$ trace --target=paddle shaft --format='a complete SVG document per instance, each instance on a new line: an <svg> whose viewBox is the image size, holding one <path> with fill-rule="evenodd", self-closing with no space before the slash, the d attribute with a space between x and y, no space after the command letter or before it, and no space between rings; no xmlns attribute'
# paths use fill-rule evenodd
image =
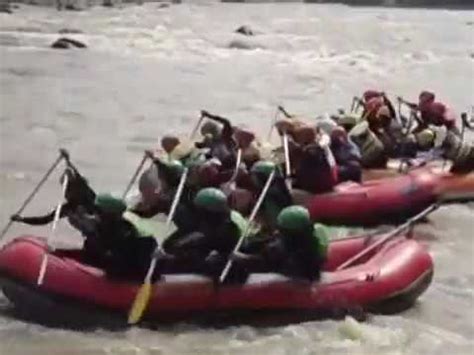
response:
<svg viewBox="0 0 474 355"><path fill-rule="evenodd" d="M125 199L127 196L130 190L134 184L145 163L149 157L150 156L146 153L144 153L143 157L133 175L127 186L124 191L122 195L122 199Z"/></svg>
<svg viewBox="0 0 474 355"><path fill-rule="evenodd" d="M190 135L190 136L191 141L195 136L204 118L204 114L203 116L202 113L197 123L196 124L196 125L192 131Z"/></svg>
<svg viewBox="0 0 474 355"><path fill-rule="evenodd" d="M274 178L275 174L275 170L274 169L268 178L264 187L252 211L246 226L244 233L242 234L233 250L232 254L237 252L240 248L242 243L249 233L251 224L255 218L267 192ZM220 284L224 281L232 265L232 259L229 258L219 278Z"/></svg>
<svg viewBox="0 0 474 355"><path fill-rule="evenodd" d="M388 240L395 236L399 234L404 230L412 226L413 223L419 220L435 210L440 206L437 204L433 204L415 216L411 218L406 222L387 234L383 238L379 240L351 258L339 266L336 270L337 271L344 269L352 265L356 261L360 259L360 258L384 243Z"/></svg>
<svg viewBox="0 0 474 355"><path fill-rule="evenodd" d="M188 168L185 168L180 181L169 213L167 217L166 224L167 230L168 232L173 218L182 193L188 172ZM158 245L153 255L153 257L145 279L145 283L150 283L153 274L156 267L157 258L158 256L158 251L162 248Z"/></svg>
<svg viewBox="0 0 474 355"><path fill-rule="evenodd" d="M15 214L20 215L36 195L37 193L43 185L47 180L51 174L56 168L60 161L65 158L64 155L61 154L55 161L48 170L24 202ZM9 229L13 223L11 219L7 224L2 231L0 235L0 239L2 239Z"/></svg>
<svg viewBox="0 0 474 355"><path fill-rule="evenodd" d="M231 183L235 181L237 179L239 170L241 164L242 156L242 150L240 147L237 152L237 156L235 168L234 172L229 181L229 183Z"/></svg>
<svg viewBox="0 0 474 355"><path fill-rule="evenodd" d="M271 140L271 136L273 132L274 127L277 121L278 117L280 111L278 107L276 111L272 122L270 128L267 138L267 141L269 141Z"/></svg>
<svg viewBox="0 0 474 355"><path fill-rule="evenodd" d="M292 187L291 176L291 164L289 150L288 140L288 136L286 132L282 136L284 152L285 160L285 170L286 176L285 181L288 188L291 192Z"/></svg>
<svg viewBox="0 0 474 355"><path fill-rule="evenodd" d="M62 188L62 194L61 198L58 203L57 207L55 211L53 223L51 232L48 237L47 242L48 247L50 248L50 244L55 235L56 230L60 215L62 206L62 201L64 198L68 184L68 177L65 173ZM38 286L42 285L44 278L46 270L48 259L48 252L45 252L43 255L42 261L39 272L37 282Z"/></svg>

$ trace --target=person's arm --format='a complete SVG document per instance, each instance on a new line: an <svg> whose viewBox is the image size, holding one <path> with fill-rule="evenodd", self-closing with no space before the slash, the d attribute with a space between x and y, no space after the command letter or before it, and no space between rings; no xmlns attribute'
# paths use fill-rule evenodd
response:
<svg viewBox="0 0 474 355"><path fill-rule="evenodd" d="M230 255L230 259L238 266L245 268L254 269L261 269L265 264L265 260L261 255L255 254L247 254L242 252L236 251L238 252L235 252ZM251 270L254 271L256 270Z"/></svg>
<svg viewBox="0 0 474 355"><path fill-rule="evenodd" d="M210 114L210 113L206 111L202 111L203 116L204 116L219 123L223 125L222 136L223 139L227 141L227 140L231 140L233 136L234 130L229 120L226 118L216 115Z"/></svg>
<svg viewBox="0 0 474 355"><path fill-rule="evenodd" d="M15 215L11 216L11 221L19 222L31 225L45 225L52 222L54 219L56 208L49 213L45 215L41 216L21 217L23 216ZM69 202L65 202L61 207L60 218L66 216L70 211L71 207Z"/></svg>

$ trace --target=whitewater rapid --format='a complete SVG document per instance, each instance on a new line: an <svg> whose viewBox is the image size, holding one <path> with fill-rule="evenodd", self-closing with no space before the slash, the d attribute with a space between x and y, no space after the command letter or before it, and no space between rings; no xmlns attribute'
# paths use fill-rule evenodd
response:
<svg viewBox="0 0 474 355"><path fill-rule="evenodd" d="M0 14L0 224L4 223L55 158L59 147L67 147L75 163L97 191L121 192L134 170L144 149L153 148L164 133L188 134L202 109L228 116L236 123L250 126L263 136L267 133L277 105L282 104L290 111L311 117L343 107L348 108L352 97L368 88L381 88L394 99L398 94L414 100L422 89L430 89L459 112L474 104L474 12L412 9L353 8L340 5L278 4L222 4L211 1L189 2L161 9L157 3L109 9L98 7L79 12L58 12L54 9L21 5L12 15ZM472 206L443 207L431 217L431 224L418 227L435 260L435 277L433 283L414 308L397 316L373 316L364 324L349 318L344 321L331 320L268 328L241 326L218 329L207 329L185 324L152 331L138 328L117 332L102 330L85 332L51 329L13 319L0 312L0 354L301 354L445 354L472 354L474 347L474 246L473 238L474 214ZM28 214L47 212L56 204L60 190L56 175L28 209ZM64 28L82 33L67 35L88 44L85 50L56 51L48 47ZM63 223L56 242L60 245L80 244L80 238ZM26 228L17 224L9 234L10 238L25 230L46 235L48 228ZM241 25L248 25L257 33L253 38L232 33ZM6 298L0 297L1 309L8 308Z"/></svg>

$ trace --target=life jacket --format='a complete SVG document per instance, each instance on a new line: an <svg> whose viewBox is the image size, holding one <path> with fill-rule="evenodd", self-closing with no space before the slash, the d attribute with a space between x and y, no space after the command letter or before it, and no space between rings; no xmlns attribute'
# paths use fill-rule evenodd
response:
<svg viewBox="0 0 474 355"><path fill-rule="evenodd" d="M342 126L347 131L349 131L358 124L361 120L362 119L360 115L354 114L344 114L337 116L337 121L338 125Z"/></svg>
<svg viewBox="0 0 474 355"><path fill-rule="evenodd" d="M445 149L444 153L444 157L452 161L453 165L452 170L456 172L465 172L469 171L474 170L474 145L462 141L459 137L452 133L448 133L445 142L443 145Z"/></svg>
<svg viewBox="0 0 474 355"><path fill-rule="evenodd" d="M436 137L436 135L434 131L430 129L425 129L420 132L416 133L414 136L416 140L417 145L420 150L425 151L432 149L434 145Z"/></svg>
<svg viewBox="0 0 474 355"><path fill-rule="evenodd" d="M455 125L456 117L454 111L450 108L443 104L439 102L430 102L420 106L421 117L423 121L427 124L438 126L445 126L448 128L453 128Z"/></svg>
<svg viewBox="0 0 474 355"><path fill-rule="evenodd" d="M325 225L317 223L313 226L314 247L321 259L326 260L329 247L329 240L330 242L328 229Z"/></svg>
<svg viewBox="0 0 474 355"><path fill-rule="evenodd" d="M148 238L152 237L157 236L164 233L158 233L163 230L162 224L160 227L160 223L151 219L143 218L130 211L127 211L123 213L122 217L132 225L134 226L137 232L136 236L142 238Z"/></svg>
<svg viewBox="0 0 474 355"><path fill-rule="evenodd" d="M386 155L385 148L382 142L375 133L370 130L368 123L364 121L355 126L349 133L350 139L359 147L361 154L361 162L364 167L368 168L372 167L385 158Z"/></svg>
<svg viewBox="0 0 474 355"><path fill-rule="evenodd" d="M233 223L239 228L240 233L241 237L245 232L247 228L248 222L248 220L241 215L238 211L232 210L231 213L230 217ZM257 233L259 228L253 224L251 224L248 232L247 237L249 237L256 234Z"/></svg>
<svg viewBox="0 0 474 355"><path fill-rule="evenodd" d="M362 117L370 122L371 121L373 121L377 119L377 114L380 108L385 105L385 103L382 96L379 97L374 97L367 101L364 112Z"/></svg>

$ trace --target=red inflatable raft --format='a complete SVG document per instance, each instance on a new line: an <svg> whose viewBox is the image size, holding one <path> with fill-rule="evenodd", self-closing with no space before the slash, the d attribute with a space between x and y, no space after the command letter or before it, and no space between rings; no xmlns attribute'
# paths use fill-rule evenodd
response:
<svg viewBox="0 0 474 355"><path fill-rule="evenodd" d="M316 195L311 195L301 191L294 191L293 197L297 204L305 205L309 210L313 220L321 223L350 225L361 226L401 222L421 211L437 200L437 189L440 177L423 168L405 175L390 178L368 181L361 184L353 183L344 183L337 186L334 192Z"/></svg>
<svg viewBox="0 0 474 355"><path fill-rule="evenodd" d="M209 278L195 275L166 275L154 285L152 297L146 313L147 320L194 320L201 315L242 314L246 312L256 318L270 314L274 317L280 314L298 315L295 320L335 315L334 311L357 309L379 312L394 312L409 307L430 284L433 273L433 261L426 249L415 241L404 237L394 238L373 251L353 266L337 271L337 267L375 241L376 237L365 236L331 242L327 261L320 281L313 283L292 279L276 274L252 274L245 284L217 286ZM80 263L77 259L79 251L56 251L50 257L43 285L35 286L40 265L46 246L40 239L32 237L21 237L6 245L0 252L0 272L3 292L17 308L31 314L46 314L47 318L64 317L69 312L73 312L75 319L107 312L118 315L124 319L139 288L140 284L109 280L101 270Z"/></svg>

